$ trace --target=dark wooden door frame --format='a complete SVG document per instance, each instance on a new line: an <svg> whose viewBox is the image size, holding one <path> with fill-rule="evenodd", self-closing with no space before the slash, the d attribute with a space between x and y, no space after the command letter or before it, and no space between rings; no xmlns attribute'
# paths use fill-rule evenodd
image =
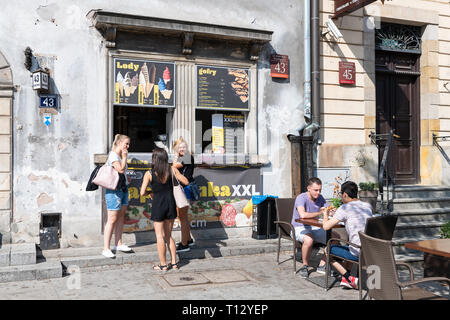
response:
<svg viewBox="0 0 450 320"><path fill-rule="evenodd" d="M376 75L384 74L390 91L385 93L388 97L390 106L386 121L388 122L389 127L395 127L397 119L393 118L400 109L396 109L396 97L397 93L394 88L397 86L397 81L403 78L410 78L411 80L410 114L410 131L411 135L410 140L412 151L412 176L407 178L397 177L398 172L394 169L399 160L396 158L399 146L405 141L401 136L398 140L394 142L393 153L394 163L391 167L391 173L394 178L394 183L401 184L415 184L420 182L420 88L420 65L419 63L420 55L393 52L377 51L376 56ZM396 61L404 62L410 60L410 66L396 64ZM376 123L377 131L379 128L378 109L376 115ZM381 147L379 153L384 152ZM385 132L376 132L380 134Z"/></svg>

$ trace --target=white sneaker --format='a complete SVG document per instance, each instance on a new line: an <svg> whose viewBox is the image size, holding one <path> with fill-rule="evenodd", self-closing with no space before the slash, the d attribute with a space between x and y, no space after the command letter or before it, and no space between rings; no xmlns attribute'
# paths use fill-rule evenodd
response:
<svg viewBox="0 0 450 320"><path fill-rule="evenodd" d="M102 255L108 258L115 258L115 256L111 250L103 250L102 253Z"/></svg>
<svg viewBox="0 0 450 320"><path fill-rule="evenodd" d="M121 245L119 246L115 246L114 249L116 251L128 252L132 251L132 249L126 245Z"/></svg>

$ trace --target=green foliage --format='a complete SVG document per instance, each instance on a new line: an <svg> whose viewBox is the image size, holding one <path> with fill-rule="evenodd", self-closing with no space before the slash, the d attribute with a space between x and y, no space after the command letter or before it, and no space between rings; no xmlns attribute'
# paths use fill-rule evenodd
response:
<svg viewBox="0 0 450 320"><path fill-rule="evenodd" d="M450 221L446 222L441 228L440 233L440 237L444 239L449 239L450 237Z"/></svg>
<svg viewBox="0 0 450 320"><path fill-rule="evenodd" d="M331 200L330 201L334 208L335 206L336 210L338 208L342 205L342 200L339 198L331 198Z"/></svg>
<svg viewBox="0 0 450 320"><path fill-rule="evenodd" d="M378 189L378 183L368 182L360 182L359 185L360 191L375 191L373 190Z"/></svg>

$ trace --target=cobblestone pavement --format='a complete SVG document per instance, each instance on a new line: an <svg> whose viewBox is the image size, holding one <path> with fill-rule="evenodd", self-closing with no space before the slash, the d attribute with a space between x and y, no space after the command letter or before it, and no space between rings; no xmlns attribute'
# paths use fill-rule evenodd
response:
<svg viewBox="0 0 450 320"><path fill-rule="evenodd" d="M54 300L81 299L174 299L201 300L205 299L220 300L242 299L305 300L313 299L330 300L343 299L347 300L358 299L358 292L354 290L346 290L335 286L327 292L322 288L306 280L300 278L298 274L294 275L292 261L288 254L280 254L280 261L287 260L278 266L276 262L276 253L265 254L227 257L208 259L182 260L180 270L171 270L165 273L152 270L152 265L147 263L87 268L83 268L77 273L57 279L34 281L25 281L0 284L0 299L50 299ZM320 276L317 272L311 272L310 277ZM302 265L298 261L297 270Z"/></svg>
<svg viewBox="0 0 450 320"><path fill-rule="evenodd" d="M294 275L293 268L293 263L290 255L281 253L280 257L281 265L276 264L276 253L235 256L204 259L182 260L180 264L181 270L171 270L164 273L152 269L152 264L148 263L116 265L78 269L79 271L58 279L4 283L0 284L0 299L9 300L20 299L31 300L35 299L72 300L84 299L91 300L115 300L119 299L156 300L178 299L187 300L244 300L358 300L358 291L340 288L338 284L327 291L313 283L301 278L298 274ZM324 277L311 268L310 278L322 279ZM426 288L441 295L445 290L437 290L435 286L429 284ZM318 264L318 255L310 261L313 266ZM405 273L401 275L402 280L408 280ZM297 271L302 264L297 261Z"/></svg>

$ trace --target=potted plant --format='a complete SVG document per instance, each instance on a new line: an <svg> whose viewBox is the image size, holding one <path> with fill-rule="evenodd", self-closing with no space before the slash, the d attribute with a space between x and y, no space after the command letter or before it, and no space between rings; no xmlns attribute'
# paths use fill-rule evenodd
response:
<svg viewBox="0 0 450 320"><path fill-rule="evenodd" d="M359 185L360 190L359 194L359 198L361 201L368 202L372 207L373 211L375 211L378 195L378 185L377 183L369 182L361 182Z"/></svg>
<svg viewBox="0 0 450 320"><path fill-rule="evenodd" d="M440 233L440 238L445 239L449 239L450 237L450 220L443 225L441 226Z"/></svg>

